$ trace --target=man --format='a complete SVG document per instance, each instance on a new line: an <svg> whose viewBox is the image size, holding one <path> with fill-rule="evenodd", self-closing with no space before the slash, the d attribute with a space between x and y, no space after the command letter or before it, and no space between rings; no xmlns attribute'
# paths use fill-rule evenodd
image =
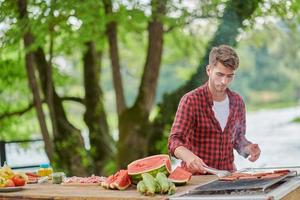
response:
<svg viewBox="0 0 300 200"><path fill-rule="evenodd" d="M191 173L206 173L204 166L208 166L223 170L235 171L233 148L236 149L239 154L246 158L250 155L249 160L253 162L259 158L260 154L260 149L258 145L252 143L245 138L246 123L245 118L245 106L241 97L236 93L227 88L232 81L239 64L239 59L235 51L230 46L222 45L221 46L212 48L209 57L209 65L205 68L209 79L204 85L184 95L179 104L169 138L168 145L170 154L183 161L182 166L187 168Z"/></svg>

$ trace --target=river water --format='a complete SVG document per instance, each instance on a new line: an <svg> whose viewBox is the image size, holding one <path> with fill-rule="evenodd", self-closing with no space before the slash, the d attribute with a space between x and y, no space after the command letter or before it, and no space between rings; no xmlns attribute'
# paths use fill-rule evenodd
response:
<svg viewBox="0 0 300 200"><path fill-rule="evenodd" d="M247 160L240 156L236 155L235 158L235 162L238 169L248 167L263 167L286 166L300 166L300 123L296 123L290 122L295 118L300 116L300 106L296 107L282 109L270 110L263 110L254 112L250 112L247 115L247 130L246 137L251 141L259 144L261 149L261 156L257 161L253 163Z"/></svg>
<svg viewBox="0 0 300 200"><path fill-rule="evenodd" d="M300 106L297 107L272 110L263 110L247 113L247 131L246 136L251 141L259 144L262 152L260 159L253 163L235 153L235 162L238 169L249 167L266 167L289 166L300 166L300 123L292 123L291 121L296 117L300 117ZM30 149L26 148L20 148L15 145L8 145L6 149L7 150L8 164L11 166L34 165L38 165L41 163L49 162L44 152L42 143L34 143Z"/></svg>

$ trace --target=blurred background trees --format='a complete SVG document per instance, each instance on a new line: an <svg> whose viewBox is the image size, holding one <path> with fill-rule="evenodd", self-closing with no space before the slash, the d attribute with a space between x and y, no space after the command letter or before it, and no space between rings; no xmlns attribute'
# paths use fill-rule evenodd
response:
<svg viewBox="0 0 300 200"><path fill-rule="evenodd" d="M103 174L109 173L117 168L123 168L131 161L150 154L167 153L166 144L171 124L181 96L205 82L206 78L204 71L211 47L224 43L235 46L242 60L232 88L242 94L250 110L265 107L295 105L300 98L299 67L300 56L299 17L300 3L296 1L232 0L182 1L178 0L126 1L94 1L20 0L16 1L2 0L0 4L0 128L0 140L43 138L47 155L53 166L73 175L83 175L88 173Z"/></svg>

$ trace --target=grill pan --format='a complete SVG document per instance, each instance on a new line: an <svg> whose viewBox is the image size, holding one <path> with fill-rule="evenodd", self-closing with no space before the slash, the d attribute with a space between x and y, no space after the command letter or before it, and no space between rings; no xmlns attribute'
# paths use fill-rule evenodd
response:
<svg viewBox="0 0 300 200"><path fill-rule="evenodd" d="M217 193L223 191L236 191L251 190L260 191L264 192L266 189L283 180L287 178L287 177L296 176L296 172L289 172L289 173L283 176L275 178L257 179L248 179L250 180L245 179L232 181L227 181L215 180L211 182L204 185L199 186L188 192L187 195L198 195L202 193L217 192Z"/></svg>

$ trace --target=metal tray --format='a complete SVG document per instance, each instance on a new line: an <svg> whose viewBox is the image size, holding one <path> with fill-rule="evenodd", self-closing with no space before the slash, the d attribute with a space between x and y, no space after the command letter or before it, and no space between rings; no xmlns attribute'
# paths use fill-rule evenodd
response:
<svg viewBox="0 0 300 200"><path fill-rule="evenodd" d="M296 174L295 172L291 172L283 176L277 178L259 179L245 180L227 181L215 180L204 185L199 186L188 192L188 195L197 195L203 192L211 192L230 191L234 191L251 190L260 191L264 192L266 189L283 180L289 177L295 176Z"/></svg>

